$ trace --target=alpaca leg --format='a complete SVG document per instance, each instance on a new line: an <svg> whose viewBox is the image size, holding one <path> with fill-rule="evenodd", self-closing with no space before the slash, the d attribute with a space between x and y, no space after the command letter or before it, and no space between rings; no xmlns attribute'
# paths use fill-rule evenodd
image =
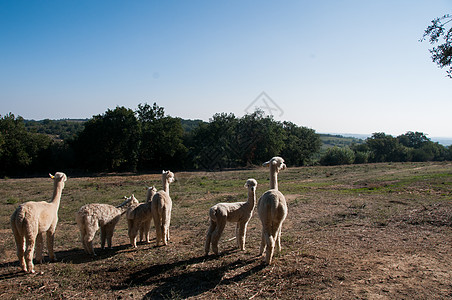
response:
<svg viewBox="0 0 452 300"><path fill-rule="evenodd" d="M163 241L164 245L167 245L169 241L170 237L169 236L169 231L171 215L171 211L170 210L168 214L168 211L165 215L163 220L162 221L163 226L162 230L163 234Z"/></svg>
<svg viewBox="0 0 452 300"><path fill-rule="evenodd" d="M247 223L237 223L238 235L237 234L238 246L241 251L245 250L246 229L246 227Z"/></svg>
<svg viewBox="0 0 452 300"><path fill-rule="evenodd" d="M35 246L36 236L38 234L32 235L28 233L27 232L26 241L25 259L27 266L28 273L35 273L33 262L34 250Z"/></svg>
<svg viewBox="0 0 452 300"><path fill-rule="evenodd" d="M145 237L143 236L145 235L144 228L144 221L139 227L139 231L138 229L140 237L140 242L143 242Z"/></svg>
<svg viewBox="0 0 452 300"><path fill-rule="evenodd" d="M281 237L281 233L282 223L281 223L278 228L277 232L276 233L276 247L278 252L282 251L281 250L281 243L280 239Z"/></svg>
<svg viewBox="0 0 452 300"><path fill-rule="evenodd" d="M97 225L95 228L88 228L88 229L84 237L84 244L87 250L88 254L90 254L94 256L96 255L94 251L93 242L95 235L96 232L98 228L97 229Z"/></svg>
<svg viewBox="0 0 452 300"><path fill-rule="evenodd" d="M43 260L42 251L43 253L43 238L42 233L38 233L36 237L36 262L39 264L41 264Z"/></svg>
<svg viewBox="0 0 452 300"><path fill-rule="evenodd" d="M101 239L101 249L103 250L105 248L106 236L106 227L105 225L100 227Z"/></svg>
<svg viewBox="0 0 452 300"><path fill-rule="evenodd" d="M80 232L81 236L81 240L84 251L89 254L89 251L88 244L85 238L86 236L87 235L85 230L81 229Z"/></svg>
<svg viewBox="0 0 452 300"><path fill-rule="evenodd" d="M218 255L219 251L218 250L218 243L226 224L226 218L222 219L217 219L217 226L213 232L212 235L212 249L215 254Z"/></svg>
<svg viewBox="0 0 452 300"><path fill-rule="evenodd" d="M116 223L112 224L109 224L106 226L105 227L106 240L107 240L108 249L111 249L112 247L112 239L114 231L114 230Z"/></svg>
<svg viewBox="0 0 452 300"><path fill-rule="evenodd" d="M49 231L48 230L46 234L47 246L47 250L49 254L49 259L52 261L56 261L56 259L54 251L54 243L55 231L53 230Z"/></svg>
<svg viewBox="0 0 452 300"><path fill-rule="evenodd" d="M136 244L137 231L137 227L133 220L128 220L128 233L130 241L130 244L135 248L137 247Z"/></svg>
<svg viewBox="0 0 452 300"><path fill-rule="evenodd" d="M150 243L150 220L146 220L148 221L145 221L143 226L144 228L143 227L144 235L144 240L146 243Z"/></svg>
<svg viewBox="0 0 452 300"><path fill-rule="evenodd" d="M261 244L259 254L259 256L263 255L263 254L266 250L266 237L265 239L266 234L263 228L261 238Z"/></svg>
<svg viewBox="0 0 452 300"><path fill-rule="evenodd" d="M215 222L211 220L209 228L207 232L205 246L205 255L207 256L210 250L210 246L211 242L212 234L216 227L216 223Z"/></svg>
<svg viewBox="0 0 452 300"><path fill-rule="evenodd" d="M156 245L158 246L160 245L160 241L162 241L162 237L163 235L161 221L160 217L157 215L158 216L154 216L154 224L156 231Z"/></svg>
<svg viewBox="0 0 452 300"><path fill-rule="evenodd" d="M21 269L25 272L27 272L27 269L24 256L25 248L25 239L24 237L19 235L19 233L15 230L13 229L15 239L17 250L17 254L20 266L21 266Z"/></svg>
<svg viewBox="0 0 452 300"><path fill-rule="evenodd" d="M275 237L270 234L266 236L267 247L266 258L266 263L270 265L271 264L274 251L275 245Z"/></svg>

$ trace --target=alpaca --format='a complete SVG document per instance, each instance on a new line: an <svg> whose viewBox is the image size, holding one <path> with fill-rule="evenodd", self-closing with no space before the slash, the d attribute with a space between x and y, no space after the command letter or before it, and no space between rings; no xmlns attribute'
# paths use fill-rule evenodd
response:
<svg viewBox="0 0 452 300"><path fill-rule="evenodd" d="M67 178L64 173L58 172L54 175L49 174L54 181L54 188L52 200L49 202L44 201L38 202L27 202L20 205L13 213L11 217L11 225L14 235L17 248L17 254L22 270L28 273L35 273L33 262L34 248L36 243L36 259L38 263L42 263L43 237L43 233L46 233L47 243L47 248L50 260L55 262L54 245L54 237L58 219L58 211L61 197Z"/></svg>
<svg viewBox="0 0 452 300"><path fill-rule="evenodd" d="M162 178L163 190L158 191L153 197L151 203L151 210L153 218L156 231L156 245L159 246L161 241L165 245L167 245L170 238L169 230L171 215L172 205L172 201L169 194L169 186L174 180L174 174L170 171L166 171L162 170Z"/></svg>
<svg viewBox="0 0 452 300"><path fill-rule="evenodd" d="M131 197L125 197L125 201L117 207L107 204L87 204L81 207L77 213L76 218L77 223L80 230L82 243L85 252L94 256L96 255L93 246L93 240L96 232L100 227L101 233L101 249L105 249L105 242L107 240L108 248L112 248L112 238L116 224L118 223L122 214L126 213L128 207L133 204L138 202L133 194Z"/></svg>
<svg viewBox="0 0 452 300"><path fill-rule="evenodd" d="M270 166L270 190L266 191L260 198L257 206L258 214L262 224L262 237L259 255L262 255L266 250L266 256L265 261L267 264L271 264L275 246L275 243L278 251L281 251L281 246L280 241L282 225L287 215L288 211L286 201L284 196L278 189L277 176L280 170L286 169L286 165L281 157L273 157L271 160L263 164L263 166Z"/></svg>
<svg viewBox="0 0 452 300"><path fill-rule="evenodd" d="M138 232L139 230L140 234L140 241L142 242L144 237L146 243L149 243L149 236L150 224L152 217L151 208L151 204L152 198L155 194L157 192L156 188L152 186L147 189L146 199L146 203L138 203L130 206L127 211L128 233L130 240L131 245L136 249L136 240Z"/></svg>
<svg viewBox="0 0 452 300"><path fill-rule="evenodd" d="M219 203L211 207L209 211L210 221L210 225L207 233L205 245L205 255L208 255L211 243L214 254L218 255L218 242L227 222L233 222L237 223L236 228L236 233L237 245L240 250L245 250L246 227L253 213L255 206L256 198L255 194L257 186L257 181L254 179L248 179L244 187L248 188L248 199L246 202L224 203Z"/></svg>

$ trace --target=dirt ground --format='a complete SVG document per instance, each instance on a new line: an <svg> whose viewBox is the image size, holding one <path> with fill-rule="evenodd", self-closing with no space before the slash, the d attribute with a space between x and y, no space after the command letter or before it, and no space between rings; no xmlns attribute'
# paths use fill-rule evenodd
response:
<svg viewBox="0 0 452 300"><path fill-rule="evenodd" d="M108 176L100 178L70 178L63 194L56 245L57 262L47 262L36 266L38 274L30 275L20 272L8 219L18 203L10 204L23 195L16 188L29 182L29 188L21 188L38 200L48 196L51 191L44 195L40 190L49 187L47 179L4 179L1 184L1 221L0 298L9 299L270 299L452 299L452 163L435 163L375 164L352 166L291 168L280 174L280 189L286 196L289 212L282 231L282 251L275 256L273 265L266 266L258 255L260 243L261 225L256 212L248 225L246 251L237 251L234 240L235 228L232 223L227 226L220 242L220 256L203 256L205 234L208 226L207 209L218 201L246 201L246 190L242 188L246 178L255 177L259 183L257 195L261 195L268 187L268 175L263 168L248 170L208 173L176 173L178 181L171 188L173 207L170 244L165 247L154 247L155 230L151 227L151 244L140 244L136 250L128 245L126 220L121 220L116 229L113 249L100 250L96 239L96 258L83 253L73 215L78 207L92 199L92 195L119 194L125 191L139 193L142 183L159 182L157 175ZM145 198L142 191L139 200Z"/></svg>

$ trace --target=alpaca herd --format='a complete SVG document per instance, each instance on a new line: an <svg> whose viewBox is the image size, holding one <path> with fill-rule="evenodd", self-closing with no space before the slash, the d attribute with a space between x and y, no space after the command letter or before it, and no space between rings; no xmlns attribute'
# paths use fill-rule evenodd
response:
<svg viewBox="0 0 452 300"><path fill-rule="evenodd" d="M133 248L137 248L137 237L139 232L141 242L150 243L149 235L152 218L156 232L156 246L167 245L170 238L169 228L171 219L172 202L169 192L169 185L176 179L171 171L162 171L162 178L163 190L157 191L155 187L148 187L145 203L139 203L135 196L125 197L125 201L116 207L108 204L93 203L82 206L76 214L76 220L79 230L84 251L90 255L95 256L93 241L96 232L100 229L101 247L103 250L107 241L108 248L112 248L112 239L115 227L122 215L126 214L130 244ZM14 211L11 217L11 225L17 248L17 254L21 268L25 273L34 273L33 257L36 245L36 259L37 263L42 263L43 236L46 232L49 257L52 261L56 259L53 248L55 230L58 220L58 210L63 189L67 178L64 173L59 172L54 175L50 175L54 182L54 190L52 200L37 202L30 201L22 204ZM258 215L262 224L262 236L259 257L266 252L265 263L271 265L275 247L277 251L281 251L281 229L288 212L285 197L278 189L278 182L277 177L280 170L287 169L282 157L274 157L262 166L270 166L270 189L259 198L257 205ZM245 186L249 192L247 202L217 203L209 209L209 228L207 232L205 243L205 255L208 256L211 246L215 255L219 255L218 244L227 222L236 223L236 234L237 246L239 250L245 250L246 229L256 206L256 197L257 181L251 178L246 181Z"/></svg>

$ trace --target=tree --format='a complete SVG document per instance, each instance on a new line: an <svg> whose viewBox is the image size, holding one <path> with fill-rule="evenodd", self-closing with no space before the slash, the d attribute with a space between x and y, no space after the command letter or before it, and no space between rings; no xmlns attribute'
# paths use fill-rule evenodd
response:
<svg viewBox="0 0 452 300"><path fill-rule="evenodd" d="M432 20L432 24L425 30L421 41L428 39L431 45L437 44L439 45L429 50L432 55L431 57L433 62L435 62L440 68L449 67L449 68L446 72L448 77L452 78L452 28L449 23L452 21L452 15L448 14Z"/></svg>
<svg viewBox="0 0 452 300"><path fill-rule="evenodd" d="M352 164L354 161L355 157L354 153L349 147L341 148L335 146L333 147L328 149L324 156L321 157L320 163L323 165L337 165Z"/></svg>
<svg viewBox="0 0 452 300"><path fill-rule="evenodd" d="M29 133L25 127L23 118L19 116L16 118L11 112L0 119L0 173L7 174L17 174L27 172L32 172L46 168L47 169L52 167L47 158L49 150L52 144L52 139L46 135L35 133Z"/></svg>
<svg viewBox="0 0 452 300"><path fill-rule="evenodd" d="M240 156L240 150L236 146L236 142L239 138L234 138L237 136L236 132L238 120L234 114L220 113L222 114L215 114L209 121L209 123L199 123L197 128L194 129L192 135L190 148L190 152L194 163L194 167L208 169L237 167Z"/></svg>
<svg viewBox="0 0 452 300"><path fill-rule="evenodd" d="M282 150L281 155L285 160L288 165L300 166L305 165L308 163L313 155L320 150L321 145L321 141L319 135L312 129L304 127L300 127L293 123L284 121L282 125L285 132L284 139L284 146Z"/></svg>
<svg viewBox="0 0 452 300"><path fill-rule="evenodd" d="M374 133L371 137L366 139L366 143L371 153L369 160L373 162L393 162L408 161L408 153L407 148L401 145L397 139L390 135L386 135L385 133Z"/></svg>
<svg viewBox="0 0 452 300"><path fill-rule="evenodd" d="M241 153L241 165L248 165L252 164L259 165L266 161L273 156L280 155L284 145L284 139L285 133L282 124L274 120L272 116L264 116L264 112L261 110L256 110L254 113L243 116L238 122L236 132L237 140L236 147L242 150Z"/></svg>
<svg viewBox="0 0 452 300"><path fill-rule="evenodd" d="M79 165L90 171L135 171L137 166L140 133L140 129L138 121L133 111L124 107L117 107L113 110L108 110L102 115L97 115L87 122L84 129L79 135L74 142L74 146Z"/></svg>
<svg viewBox="0 0 452 300"><path fill-rule="evenodd" d="M420 132L413 132L409 131L405 134L401 135L397 137L398 142L406 147L418 149L420 148L426 143L430 142L430 140L424 133Z"/></svg>
<svg viewBox="0 0 452 300"><path fill-rule="evenodd" d="M141 141L139 149L139 168L143 170L158 169L165 168L184 167L184 159L187 149L183 143L183 136L184 132L182 126L180 118L174 118L169 116L165 116L164 108L159 106L155 103L151 106L146 103L144 104L139 104L136 112L141 128Z"/></svg>

